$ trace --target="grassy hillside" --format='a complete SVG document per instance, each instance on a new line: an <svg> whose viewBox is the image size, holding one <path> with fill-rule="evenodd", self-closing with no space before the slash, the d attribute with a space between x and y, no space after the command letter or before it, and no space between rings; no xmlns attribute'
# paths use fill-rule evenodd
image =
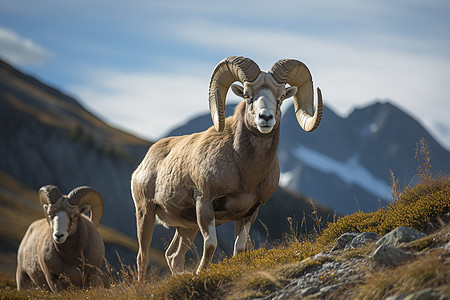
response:
<svg viewBox="0 0 450 300"><path fill-rule="evenodd" d="M280 244L268 249L261 248L245 252L233 257L226 258L195 275L190 272L174 276L150 271L145 284L137 283L135 271L128 266L123 266L119 278L109 273L105 273L105 287L88 290L74 289L54 295L38 290L23 292L17 292L13 281L4 276L0 293L2 298L26 299L30 298L57 299L101 299L108 298L131 299L249 299L271 295L286 288L292 280L301 276L317 267L330 262L349 262L355 275L351 281L346 280L344 285L328 294L329 299L383 299L390 295L431 288L442 293L450 294L450 177L445 175L433 177L425 156L425 164L419 163L419 174L420 184L414 187L407 187L401 192L397 185L397 181L393 176L393 189L394 201L387 207L372 213L359 213L339 218L324 229L316 228L315 234L299 235L294 231ZM369 257L375 247L374 243L361 248L333 253L329 251L334 244L337 237L346 232L353 231L360 232L373 231L382 235L399 226L406 226L429 233L427 237L399 246L405 251L412 253L413 257L401 264L388 268L381 268L370 263ZM320 275L316 281L320 284L328 284L339 281L340 275L333 269ZM196 262L191 262L189 270L193 270Z"/></svg>

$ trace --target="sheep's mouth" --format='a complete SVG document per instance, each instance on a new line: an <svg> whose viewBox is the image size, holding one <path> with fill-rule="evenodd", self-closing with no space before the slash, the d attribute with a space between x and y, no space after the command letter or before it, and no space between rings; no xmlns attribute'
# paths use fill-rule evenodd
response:
<svg viewBox="0 0 450 300"><path fill-rule="evenodd" d="M274 126L266 125L257 125L258 130L262 133L270 133L272 131L273 127Z"/></svg>

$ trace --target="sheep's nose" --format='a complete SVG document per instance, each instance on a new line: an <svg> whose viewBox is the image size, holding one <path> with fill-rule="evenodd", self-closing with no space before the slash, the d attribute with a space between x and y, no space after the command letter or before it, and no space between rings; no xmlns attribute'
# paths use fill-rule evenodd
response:
<svg viewBox="0 0 450 300"><path fill-rule="evenodd" d="M260 118L266 120L264 121L268 121L273 118L273 115L272 114L268 114L260 113L259 116Z"/></svg>
<svg viewBox="0 0 450 300"><path fill-rule="evenodd" d="M62 233L54 233L54 236L56 240L60 240L60 238L61 238L65 235Z"/></svg>

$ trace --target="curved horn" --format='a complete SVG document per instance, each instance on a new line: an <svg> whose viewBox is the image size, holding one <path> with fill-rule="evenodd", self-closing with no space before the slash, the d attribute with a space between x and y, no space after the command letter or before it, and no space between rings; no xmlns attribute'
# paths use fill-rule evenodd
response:
<svg viewBox="0 0 450 300"><path fill-rule="evenodd" d="M47 185L42 187L41 187L39 191L39 200L45 216L48 222L50 222L46 209L44 209L44 205L47 204L52 204L56 203L56 201L62 197L62 193L60 191L57 186L51 185Z"/></svg>
<svg viewBox="0 0 450 300"><path fill-rule="evenodd" d="M39 197L41 205L42 206L45 204L52 204L56 203L57 200L62 197L62 193L60 192L59 188L53 185L47 185L42 187L41 187L39 191Z"/></svg>
<svg viewBox="0 0 450 300"><path fill-rule="evenodd" d="M257 64L252 60L248 58L237 56L231 56L221 61L215 68L211 77L209 89L209 104L212 120L217 131L223 131L225 124L225 101L228 90L232 83L236 81L243 83L246 81L252 82L258 77L261 71Z"/></svg>
<svg viewBox="0 0 450 300"><path fill-rule="evenodd" d="M269 72L278 83L286 83L292 86L296 86L298 90L294 97L294 107L297 120L302 129L309 132L314 130L317 128L321 121L323 109L322 95L320 89L317 87L317 99L314 104L314 95L312 77L309 70L305 64L297 60L291 59L283 59L276 62L272 67ZM316 108L314 112L314 105Z"/></svg>
<svg viewBox="0 0 450 300"><path fill-rule="evenodd" d="M90 205L91 212L90 217L91 221L97 226L99 225L103 215L104 206L102 197L98 191L91 187L86 186L82 186L74 189L69 193L68 198L70 204L79 206L85 203L86 204Z"/></svg>

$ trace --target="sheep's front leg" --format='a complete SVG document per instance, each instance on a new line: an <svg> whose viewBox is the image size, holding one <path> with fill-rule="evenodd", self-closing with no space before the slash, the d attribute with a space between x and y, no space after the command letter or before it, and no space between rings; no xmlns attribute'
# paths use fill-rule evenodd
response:
<svg viewBox="0 0 450 300"><path fill-rule="evenodd" d="M249 217L239 220L235 222L235 236L234 251L233 255L235 255L246 250L245 249L246 244L249 234L250 229L257 217L259 209L259 207L255 209L255 210Z"/></svg>
<svg viewBox="0 0 450 300"><path fill-rule="evenodd" d="M246 242L249 235L251 224L250 220L246 220L242 219L235 222L235 237L234 250L233 255L236 255L241 252L245 251Z"/></svg>
<svg viewBox="0 0 450 300"><path fill-rule="evenodd" d="M58 274L45 273L46 280L49 287L52 292L56 293L64 290L68 284L66 284L66 280L63 278L62 277L66 274L62 274L56 275ZM64 280L64 284L63 282Z"/></svg>
<svg viewBox="0 0 450 300"><path fill-rule="evenodd" d="M18 270L16 274L17 289L20 291L23 290L30 289L36 286L37 286L41 287L46 285L46 284L45 280L40 282L42 283L39 285L34 282L33 281L27 273L21 270Z"/></svg>
<svg viewBox="0 0 450 300"><path fill-rule="evenodd" d="M204 240L203 253L200 263L195 273L198 274L202 268L208 265L211 261L215 250L217 246L216 226L215 221L215 216L212 201L213 200L209 199L199 192L194 194L196 201L196 206L197 222Z"/></svg>

